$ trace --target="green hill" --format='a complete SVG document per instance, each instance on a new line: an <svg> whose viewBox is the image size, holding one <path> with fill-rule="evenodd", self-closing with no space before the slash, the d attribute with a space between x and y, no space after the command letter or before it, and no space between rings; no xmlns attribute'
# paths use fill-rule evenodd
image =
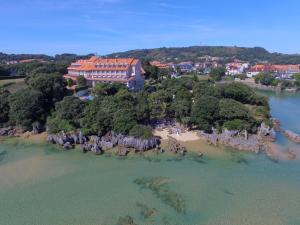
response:
<svg viewBox="0 0 300 225"><path fill-rule="evenodd" d="M124 52L114 53L107 56L112 57L132 57L145 59L152 60L159 60L164 62L179 61L198 61L200 57L206 56L208 55L214 57L223 57L225 61L229 61L233 59L238 59L253 62L268 61L269 63L288 64L300 64L300 55L295 54L269 53L266 49L259 47L250 48L242 47L236 47L214 46L191 46L193 47L171 48L165 48L147 49L133 50Z"/></svg>

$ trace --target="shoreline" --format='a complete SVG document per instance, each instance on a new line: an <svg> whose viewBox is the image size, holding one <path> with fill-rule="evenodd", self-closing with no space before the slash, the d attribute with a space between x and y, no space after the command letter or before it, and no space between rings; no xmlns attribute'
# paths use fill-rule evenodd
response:
<svg viewBox="0 0 300 225"><path fill-rule="evenodd" d="M229 151L237 154L241 153L248 154L256 154L248 151L243 151L227 146L221 144L215 145L209 144L205 139L198 136L197 140L195 140L195 136L192 135L193 138L186 140L177 140L181 145L187 149L186 156L193 156L200 160L204 157L226 157ZM286 161L297 160L300 158L300 151L295 151L288 148L286 149L279 145L275 143L268 143L264 146L266 147L265 152L266 157L275 162L282 160ZM18 141L36 144L40 144L51 145L46 142L47 137L47 133L43 131L43 133L35 135L31 134L26 134L15 137L0 137L0 143L4 141L9 139L13 139ZM170 151L165 151L162 153L158 152L154 149L142 152L136 152L131 149L126 156L127 157L131 157L138 156L142 158L145 157L151 157L163 155L175 157L186 157L180 154L176 154ZM125 157L125 155L123 156L119 155L117 147L104 151L103 155L106 156ZM161 148L166 149L168 148L168 138L161 138ZM80 146L76 145L74 149L79 152L81 151ZM56 145L61 148L63 152L63 147ZM179 139L183 137L181 136Z"/></svg>

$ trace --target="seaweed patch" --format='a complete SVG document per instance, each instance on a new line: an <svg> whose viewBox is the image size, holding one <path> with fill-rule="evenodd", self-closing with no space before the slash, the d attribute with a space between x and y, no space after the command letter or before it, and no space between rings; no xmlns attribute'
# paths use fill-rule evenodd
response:
<svg viewBox="0 0 300 225"><path fill-rule="evenodd" d="M177 212L183 214L186 212L186 203L183 197L183 196L176 192L171 190L170 186L170 182L169 179L162 177L145 177L134 180L134 183L138 185L143 189L147 189L151 190L154 195L162 201L162 202L171 207Z"/></svg>

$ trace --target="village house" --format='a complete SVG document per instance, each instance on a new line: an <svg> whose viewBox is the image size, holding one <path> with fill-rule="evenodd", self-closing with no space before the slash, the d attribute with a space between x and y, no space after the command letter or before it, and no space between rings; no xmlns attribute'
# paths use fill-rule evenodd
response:
<svg viewBox="0 0 300 225"><path fill-rule="evenodd" d="M182 62L178 64L177 63L177 67L179 67L182 72L185 73L189 73L193 71L194 71L194 67L193 62Z"/></svg>
<svg viewBox="0 0 300 225"><path fill-rule="evenodd" d="M150 64L151 65L156 67L160 69L168 69L172 67L168 64L157 61L151 61Z"/></svg>
<svg viewBox="0 0 300 225"><path fill-rule="evenodd" d="M278 78L283 79L289 79L295 74L300 73L300 69L299 65L269 65L259 64L252 67L251 67L247 74L248 77L252 77L262 72L274 73Z"/></svg>
<svg viewBox="0 0 300 225"><path fill-rule="evenodd" d="M245 73L245 72L249 67L249 63L235 62L231 63L228 63L226 66L226 75L231 75L231 76Z"/></svg>
<svg viewBox="0 0 300 225"><path fill-rule="evenodd" d="M68 68L68 74L64 75L65 79L71 79L77 82L78 76L84 76L87 81L88 85L94 86L98 83L121 83L127 86L129 90L137 91L142 89L144 85L144 79L143 74L142 76L143 71L140 60L132 58L103 58L94 56L89 59L85 60L79 60L71 64Z"/></svg>

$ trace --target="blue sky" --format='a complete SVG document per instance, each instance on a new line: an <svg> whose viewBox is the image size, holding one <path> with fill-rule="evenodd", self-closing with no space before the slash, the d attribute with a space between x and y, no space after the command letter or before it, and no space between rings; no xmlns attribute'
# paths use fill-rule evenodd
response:
<svg viewBox="0 0 300 225"><path fill-rule="evenodd" d="M142 0L0 0L1 11L0 16L0 51L11 53L39 53L54 54L66 52L82 54L90 53L105 54L113 52L133 49L176 46L211 45L248 46L246 47L261 46L273 52L294 53L300 53L300 25L299 21L300 9L300 0L294 0L194 0L154 0L150 1Z"/></svg>

